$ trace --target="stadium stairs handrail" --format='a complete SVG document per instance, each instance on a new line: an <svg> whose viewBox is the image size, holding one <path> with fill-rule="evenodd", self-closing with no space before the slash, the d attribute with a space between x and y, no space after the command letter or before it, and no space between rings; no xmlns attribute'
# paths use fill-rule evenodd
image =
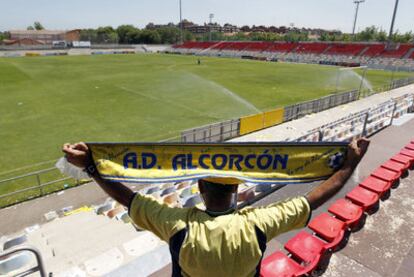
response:
<svg viewBox="0 0 414 277"><path fill-rule="evenodd" d="M24 247L16 247L4 252L0 252L0 261L7 258L12 256L15 254L23 252L29 252L33 253L36 259L37 265L15 276L26 276L39 271L41 277L46 277L47 275L45 267L43 261L42 256L39 250L33 247L26 246Z"/></svg>

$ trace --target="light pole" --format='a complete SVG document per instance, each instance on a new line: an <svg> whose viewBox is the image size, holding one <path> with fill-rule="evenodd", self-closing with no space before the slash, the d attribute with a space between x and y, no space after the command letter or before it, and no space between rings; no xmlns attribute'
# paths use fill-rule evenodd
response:
<svg viewBox="0 0 414 277"><path fill-rule="evenodd" d="M209 40L211 43L212 39L212 19L214 18L214 14L210 13L212 14L209 14Z"/></svg>
<svg viewBox="0 0 414 277"><path fill-rule="evenodd" d="M354 21L353 26L352 36L356 35L355 34L356 24L359 10L359 6L360 4L365 2L365 0L354 0L355 5L356 3L356 8Z"/></svg>
<svg viewBox="0 0 414 277"><path fill-rule="evenodd" d="M182 2L183 1L179 0L179 5L180 21L180 32L181 40L181 44L183 44L184 40L183 30L182 17Z"/></svg>
<svg viewBox="0 0 414 277"><path fill-rule="evenodd" d="M396 15L398 8L399 0L396 0L393 14L390 30L389 35L388 44L391 44L392 40L392 38L394 26Z"/></svg>

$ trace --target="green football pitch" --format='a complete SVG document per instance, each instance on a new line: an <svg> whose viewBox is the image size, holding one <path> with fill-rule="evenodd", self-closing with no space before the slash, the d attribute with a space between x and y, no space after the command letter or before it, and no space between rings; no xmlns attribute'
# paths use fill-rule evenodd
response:
<svg viewBox="0 0 414 277"><path fill-rule="evenodd" d="M277 63L221 58L201 58L201 64L197 65L197 57L175 55L143 54L139 55L122 55L0 58L0 127L1 133L0 154L0 180L6 178L52 166L54 161L61 155L60 148L64 142L89 141L157 141L179 136L181 130L264 111L294 103L317 98L335 91L338 78L339 82L338 92L359 87L361 70L353 71L348 70L338 71L335 67L312 65ZM367 76L373 87L384 85L392 78L390 72L368 71ZM406 77L406 73L395 73L394 79Z"/></svg>

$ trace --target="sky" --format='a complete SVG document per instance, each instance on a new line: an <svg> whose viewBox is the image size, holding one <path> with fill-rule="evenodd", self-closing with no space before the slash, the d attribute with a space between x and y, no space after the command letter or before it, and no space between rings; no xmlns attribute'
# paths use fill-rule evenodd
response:
<svg viewBox="0 0 414 277"><path fill-rule="evenodd" d="M35 21L39 21L48 29L56 29L93 28L100 26L111 26L116 27L123 24L130 24L143 28L149 22L160 24L179 21L179 0L37 0L0 0L0 31L15 29L25 29ZM221 24L228 23L239 25L263 25L288 26L293 23L297 27L320 28L333 30L338 29L344 32L351 32L355 10L355 5L352 0L210 0L182 0L183 18L201 24L208 21L208 17L211 12L215 15L214 21ZM368 0L361 4L357 26L358 31L368 26L375 25L384 29L389 30L395 0ZM400 0L395 28L401 32L414 31L414 0Z"/></svg>

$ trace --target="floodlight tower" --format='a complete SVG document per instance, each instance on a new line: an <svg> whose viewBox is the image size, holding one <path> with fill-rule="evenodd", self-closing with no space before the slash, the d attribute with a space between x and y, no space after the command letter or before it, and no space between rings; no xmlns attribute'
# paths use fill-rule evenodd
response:
<svg viewBox="0 0 414 277"><path fill-rule="evenodd" d="M360 4L365 2L365 0L354 0L355 5L356 3L356 8L354 21L353 26L352 36L354 36L355 35L355 31L357 19L359 10L359 6Z"/></svg>
<svg viewBox="0 0 414 277"><path fill-rule="evenodd" d="M389 34L388 43L389 45L392 41L392 38L394 26L396 16L398 8L399 0L396 0L393 14L390 30Z"/></svg>
<svg viewBox="0 0 414 277"><path fill-rule="evenodd" d="M183 1L179 0L179 9L180 17L180 21L179 26L180 24L180 30L181 44L183 44L184 40L183 30L182 15L182 2Z"/></svg>
<svg viewBox="0 0 414 277"><path fill-rule="evenodd" d="M214 14L210 13L209 16L209 41L212 41L212 19L214 18Z"/></svg>

